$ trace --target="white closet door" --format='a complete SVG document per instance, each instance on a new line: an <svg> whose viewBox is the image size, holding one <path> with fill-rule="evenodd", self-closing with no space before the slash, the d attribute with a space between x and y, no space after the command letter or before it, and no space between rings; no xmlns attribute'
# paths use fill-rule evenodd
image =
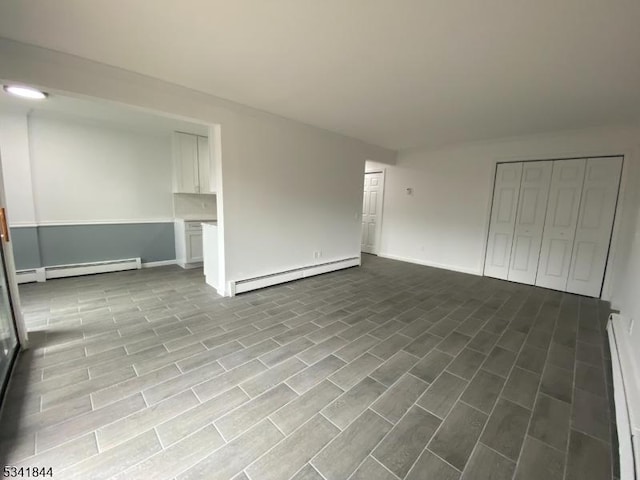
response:
<svg viewBox="0 0 640 480"><path fill-rule="evenodd" d="M539 263L535 285L563 291L566 289L577 222L584 177L586 160L581 158L576 160L565 160L553 162L553 170Z"/></svg>
<svg viewBox="0 0 640 480"><path fill-rule="evenodd" d="M508 275L508 280L533 285L536 279L548 197L553 165L553 161L538 161L534 162L524 162L522 176L510 263Z"/></svg>
<svg viewBox="0 0 640 480"><path fill-rule="evenodd" d="M616 205L620 175L622 166L622 157L614 158L593 158L587 160L586 171L570 269L566 291L573 293L595 297L599 298L604 275Z"/></svg>
<svg viewBox="0 0 640 480"><path fill-rule="evenodd" d="M507 279L516 218L517 206L522 174L523 164L519 163L506 163L497 165L494 193L489 232L484 274L493 278Z"/></svg>

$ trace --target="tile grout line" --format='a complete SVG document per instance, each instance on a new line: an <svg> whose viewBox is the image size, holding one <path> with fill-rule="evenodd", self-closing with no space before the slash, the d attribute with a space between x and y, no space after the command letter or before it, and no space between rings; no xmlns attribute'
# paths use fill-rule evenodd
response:
<svg viewBox="0 0 640 480"><path fill-rule="evenodd" d="M540 395L547 396L556 399L542 392L542 388L544 373L547 368L549 359L555 333L558 328L560 316L562 309L562 304L566 297L563 295L561 298L551 334L549 344L546 351L545 360L536 391L534 402L531 408L531 414L528 420L522 445L515 463L514 476L516 475L523 455L525 443L529 434ZM547 442L542 441L532 436L532 437L547 446ZM528 337L528 334L524 341L529 338ZM566 466L566 458L565 460L565 468ZM569 443L567 438L567 444Z"/></svg>
<svg viewBox="0 0 640 480"><path fill-rule="evenodd" d="M524 340L517 353L501 388L483 426L483 427L469 456L462 471L462 475L464 475L470 462L469 461L472 457L479 444L485 445L482 442L482 438L500 400L503 396L503 393L509 378L515 368L516 368L517 360L522 352L530 335L536 321L544 304L544 299L536 311L531 327L528 331ZM509 322L505 328L505 330L509 327L518 314L522 309L531 295L529 295L522 304L520 308ZM519 454L521 453L524 443L524 437L523 442L520 447ZM533 415L533 410L531 410L529 420ZM488 353L485 362L489 358ZM478 371L478 372L482 370L482 365Z"/></svg>

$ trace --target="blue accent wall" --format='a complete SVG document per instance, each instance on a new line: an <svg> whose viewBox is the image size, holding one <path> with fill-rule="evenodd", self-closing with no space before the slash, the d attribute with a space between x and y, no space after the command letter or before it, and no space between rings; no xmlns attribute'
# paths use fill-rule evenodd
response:
<svg viewBox="0 0 640 480"><path fill-rule="evenodd" d="M16 269L20 270L27 269L37 268L42 266L41 258L39 249L38 234L38 227L15 227L10 229L10 237L13 250Z"/></svg>
<svg viewBox="0 0 640 480"><path fill-rule="evenodd" d="M17 269L91 262L125 258L140 257L143 262L175 260L174 223L158 223L110 224L23 227L12 227L14 253Z"/></svg>

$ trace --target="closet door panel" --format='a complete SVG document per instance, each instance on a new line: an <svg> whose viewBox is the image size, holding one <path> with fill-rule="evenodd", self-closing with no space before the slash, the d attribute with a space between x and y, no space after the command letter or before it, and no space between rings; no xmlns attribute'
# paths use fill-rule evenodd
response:
<svg viewBox="0 0 640 480"><path fill-rule="evenodd" d="M564 291L567 286L579 209L584 178L586 159L554 161L545 222L539 261L535 284L539 286Z"/></svg>
<svg viewBox="0 0 640 480"><path fill-rule="evenodd" d="M574 246L566 291L573 293L595 297L599 297L604 276L617 200L622 161L621 157L613 158L593 158L587 160L584 184L575 237Z"/></svg>
<svg viewBox="0 0 640 480"><path fill-rule="evenodd" d="M534 285L539 261L540 249L542 238L551 177L553 165L551 161L541 161L523 163L523 168L518 207L514 231L514 235L508 279L512 281Z"/></svg>
<svg viewBox="0 0 640 480"><path fill-rule="evenodd" d="M523 167L522 163L506 163L497 165L493 200L484 272L486 276L503 279L508 279L509 268L518 201Z"/></svg>

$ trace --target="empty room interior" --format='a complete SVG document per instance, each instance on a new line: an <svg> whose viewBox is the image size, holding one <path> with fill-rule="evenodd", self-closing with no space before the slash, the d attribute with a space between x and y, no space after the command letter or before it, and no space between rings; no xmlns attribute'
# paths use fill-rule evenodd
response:
<svg viewBox="0 0 640 480"><path fill-rule="evenodd" d="M0 4L0 462L3 478L210 480L635 480L640 477L640 325L640 164L640 3L634 1L444 2L408 0L208 1L6 1Z"/></svg>

